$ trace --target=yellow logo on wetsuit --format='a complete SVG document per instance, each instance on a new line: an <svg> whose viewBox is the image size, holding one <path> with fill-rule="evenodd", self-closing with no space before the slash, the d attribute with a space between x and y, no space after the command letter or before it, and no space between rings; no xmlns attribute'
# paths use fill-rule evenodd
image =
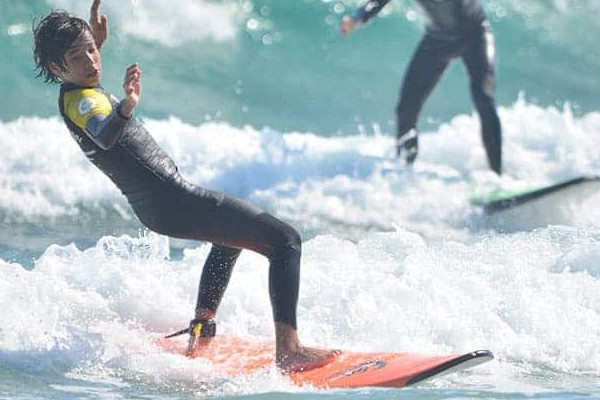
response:
<svg viewBox="0 0 600 400"><path fill-rule="evenodd" d="M64 94L64 107L65 113L70 120L83 130L88 130L91 121L95 125L104 120L113 113L113 107L107 95L98 89L91 89L75 89Z"/></svg>

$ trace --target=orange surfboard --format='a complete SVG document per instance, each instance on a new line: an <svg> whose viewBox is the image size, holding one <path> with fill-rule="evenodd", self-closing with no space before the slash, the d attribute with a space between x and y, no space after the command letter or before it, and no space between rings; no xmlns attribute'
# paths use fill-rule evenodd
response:
<svg viewBox="0 0 600 400"><path fill-rule="evenodd" d="M381 387L404 387L443 374L471 367L493 359L493 354L487 350L481 350L463 354L439 356L430 356L407 353L388 353L384 352L370 353L344 351L333 361L321 367L305 371L295 372L288 375L291 381L298 385L308 385L319 388L350 388L374 386ZM191 358L203 358L211 362L218 371L228 376L250 375L272 367L274 363L274 344L269 341L260 341L238 337L217 335L208 343L198 347L192 355ZM184 355L186 351L187 341L180 338L159 340L158 345L167 352Z"/></svg>

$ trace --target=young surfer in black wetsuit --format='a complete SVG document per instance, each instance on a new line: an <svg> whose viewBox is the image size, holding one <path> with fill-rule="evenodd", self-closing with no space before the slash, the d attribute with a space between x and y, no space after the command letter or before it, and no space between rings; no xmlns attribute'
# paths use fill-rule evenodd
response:
<svg viewBox="0 0 600 400"><path fill-rule="evenodd" d="M190 333L190 352L197 341L207 341L215 332L214 317L241 249L250 249L269 258L269 289L274 318L276 339L276 364L285 372L316 367L332 360L338 352L305 347L300 344L297 332L296 311L299 288L301 241L299 234L292 227L251 205L223 194L192 185L183 179L173 161L157 144L139 121L133 117L133 111L140 100L142 88L142 71L137 63L127 68L123 85L125 96L120 101L105 91L100 84L102 67L99 49L108 36L107 19L99 14L100 0L93 0L90 24L63 12L52 13L39 22L34 30L35 41L34 56L40 76L50 83L61 83L59 102L60 112L70 132L89 160L110 178L126 197L141 222L150 229L159 233L178 238L208 241L213 244L201 276L195 317L185 331Z"/></svg>
<svg viewBox="0 0 600 400"><path fill-rule="evenodd" d="M481 121L481 132L489 166L497 175L502 173L502 141L501 126L495 105L494 41L490 25L479 0L415 0L423 8L429 19L425 34L418 47L405 74L399 102L396 109L397 119L397 154L409 164L413 163L418 153L417 119L424 103L451 61L459 56L465 64L469 75L471 94ZM353 17L345 16L341 24L342 33L347 36L378 13L390 0L373 0L361 7Z"/></svg>

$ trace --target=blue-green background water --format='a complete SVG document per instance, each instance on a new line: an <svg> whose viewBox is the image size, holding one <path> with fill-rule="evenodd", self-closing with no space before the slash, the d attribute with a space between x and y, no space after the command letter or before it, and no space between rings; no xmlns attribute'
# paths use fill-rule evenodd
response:
<svg viewBox="0 0 600 400"><path fill-rule="evenodd" d="M355 10L358 0L320 0L103 0L102 9L109 15L110 37L103 51L104 86L118 96L125 67L136 60L143 66L144 91L138 115L191 181L254 202L297 227L304 239L299 319L301 337L309 344L369 351L405 351L442 354L489 348L497 355L494 362L412 388L397 390L321 391L294 387L274 372L243 378L216 377L208 365L167 354L152 345L154 338L181 327L191 317L200 267L209 249L205 244L176 242L144 231L115 187L82 156L57 115L57 88L33 77L31 22L53 9L66 9L87 19L87 0L26 0L0 2L0 399L260 398L281 399L494 398L600 398L600 215L598 192L585 198L572 195L513 217L489 218L469 198L488 187L527 187L585 175L600 175L600 67L598 5L596 0L483 0L496 36L498 106L504 132L505 176L500 180L488 172L463 67L455 62L428 101L421 119L421 152L414 170L406 171L390 157L394 128L393 112L403 72L423 32L423 15L410 0L393 0L378 19L346 39L341 37L338 25L343 14ZM272 336L265 260L246 251L241 257L218 315L220 332L265 338Z"/></svg>
<svg viewBox="0 0 600 400"><path fill-rule="evenodd" d="M342 12L354 11L353 1L271 0L213 2L223 8L212 14L196 15L186 13L192 1L187 0L181 6L148 1L118 3L105 0L104 9L111 18L111 37L105 49L105 85L116 92L124 69L130 62L139 61L144 69L146 92L140 111L150 118L160 118L175 115L191 123L202 123L207 116L241 126L248 124L258 128L268 126L283 131L309 131L325 135L335 133L352 134L357 132L357 121L369 126L377 122L386 133L391 130L392 114L404 70L423 32L422 17L417 7L408 0L392 2L387 8L388 14L357 34L345 39L341 38L338 25ZM495 30L498 67L498 104L511 105L521 92L541 106L561 104L568 100L581 113L597 110L600 105L597 73L600 67L600 57L596 42L600 29L597 20L598 4L594 1L531 1L485 0L485 6ZM32 79L30 24L33 17L42 15L52 7L68 9L87 17L87 4L82 1L32 1L2 2L1 6L3 73L0 89L5 97L0 117L5 120L34 115L45 117L55 115L55 89ZM472 111L463 65L457 63L449 70L427 105L423 120L438 124L457 114ZM139 24L133 33L125 34L123 25ZM206 18L217 19L210 27L202 29ZM141 23L138 15L144 12L150 15Z"/></svg>

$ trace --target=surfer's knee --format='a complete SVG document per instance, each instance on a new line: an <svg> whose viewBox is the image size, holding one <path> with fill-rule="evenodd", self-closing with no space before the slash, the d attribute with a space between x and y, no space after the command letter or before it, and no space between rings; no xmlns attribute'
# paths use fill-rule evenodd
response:
<svg viewBox="0 0 600 400"><path fill-rule="evenodd" d="M259 217L262 221L267 223L271 229L271 235L270 250L268 256L268 258L272 260L296 256L300 257L302 245L301 237L296 229L284 222L267 213L263 213Z"/></svg>
<svg viewBox="0 0 600 400"><path fill-rule="evenodd" d="M301 253L302 246L300 234L296 230L290 226L286 225L287 229L281 231L282 235L276 244L275 248L271 255L271 258L277 258L300 257Z"/></svg>

